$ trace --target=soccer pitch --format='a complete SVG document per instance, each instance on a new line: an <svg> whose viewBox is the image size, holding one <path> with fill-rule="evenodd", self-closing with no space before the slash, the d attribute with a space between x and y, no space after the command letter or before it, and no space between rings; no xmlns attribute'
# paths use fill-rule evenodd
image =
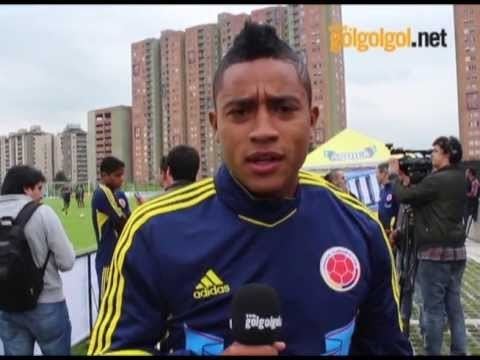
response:
<svg viewBox="0 0 480 360"><path fill-rule="evenodd" d="M96 248L96 241L91 218L91 196L85 196L85 207L79 209L73 195L67 215L61 211L63 207L63 200L59 198L45 198L43 202L53 208L58 215L64 226L65 230L73 245L77 255L97 249ZM129 199L130 207L132 211L136 206L136 201L133 199Z"/></svg>
<svg viewBox="0 0 480 360"><path fill-rule="evenodd" d="M63 207L63 201L59 198L46 198L43 202L53 208L59 217L63 224L67 234L73 244L75 251L78 255L85 252L96 249L96 242L91 219L91 214L90 197L85 196L85 208L78 208L77 204L73 196L70 203L70 207L67 215L61 211Z"/></svg>

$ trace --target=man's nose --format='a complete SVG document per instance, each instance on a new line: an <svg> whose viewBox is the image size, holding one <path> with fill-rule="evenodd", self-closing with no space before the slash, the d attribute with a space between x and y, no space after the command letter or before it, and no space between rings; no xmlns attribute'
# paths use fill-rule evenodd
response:
<svg viewBox="0 0 480 360"><path fill-rule="evenodd" d="M265 106L260 106L256 114L254 121L254 127L249 136L250 140L254 142L267 142L276 141L278 138L278 131L275 126L275 119Z"/></svg>

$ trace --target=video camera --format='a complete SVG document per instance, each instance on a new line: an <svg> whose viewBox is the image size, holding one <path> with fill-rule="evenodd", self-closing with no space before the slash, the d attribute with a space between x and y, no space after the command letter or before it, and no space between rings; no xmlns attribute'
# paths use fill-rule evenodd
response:
<svg viewBox="0 0 480 360"><path fill-rule="evenodd" d="M387 144L388 149L389 148L391 155L396 155L400 154L404 156L399 159L399 166L401 171L410 177L410 181L412 184L416 184L423 180L427 175L431 173L432 169L431 154L433 150L412 150L400 148L392 148L393 144Z"/></svg>

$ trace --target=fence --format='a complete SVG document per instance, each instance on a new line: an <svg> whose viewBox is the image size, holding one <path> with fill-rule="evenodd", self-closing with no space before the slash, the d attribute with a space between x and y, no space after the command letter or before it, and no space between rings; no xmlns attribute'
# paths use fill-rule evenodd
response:
<svg viewBox="0 0 480 360"><path fill-rule="evenodd" d="M84 193L86 194L93 191L93 187L90 187L88 183L73 183L69 181L56 181L54 182L49 182L44 185L44 193L46 197L53 197L60 198L62 195L62 191L64 186L68 186L71 190L71 195L72 201L75 197L75 192L77 185L81 185L84 189Z"/></svg>
<svg viewBox="0 0 480 360"><path fill-rule="evenodd" d="M96 250L94 250L77 256L73 269L67 272L61 274L63 284L63 288L69 312L70 319L72 327L72 346L78 344L89 336L97 316L98 312L98 287L95 266L95 260ZM40 356L41 352L37 344L35 344L34 354ZM3 343L0 340L0 355L4 355Z"/></svg>
<svg viewBox="0 0 480 360"><path fill-rule="evenodd" d="M75 196L75 190L77 185L81 185L84 190L85 199L95 190L96 184L80 183L73 183L68 181L62 182L56 181L58 182L49 182L44 185L44 193L45 197L50 198L62 198L62 191L64 186L70 187L71 191L71 198L73 203ZM127 193L132 193L139 192L147 194L157 194L163 192L163 188L158 184L144 184L126 183L122 185L122 190Z"/></svg>

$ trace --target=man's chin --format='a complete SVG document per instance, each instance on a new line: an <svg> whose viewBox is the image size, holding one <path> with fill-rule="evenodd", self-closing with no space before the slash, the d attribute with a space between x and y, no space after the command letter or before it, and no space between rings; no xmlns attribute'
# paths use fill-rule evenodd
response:
<svg viewBox="0 0 480 360"><path fill-rule="evenodd" d="M256 197L261 198L280 198L286 196L286 190L282 182L277 180L275 181L270 181L267 179L259 179L259 181L249 182L245 184L249 192Z"/></svg>

